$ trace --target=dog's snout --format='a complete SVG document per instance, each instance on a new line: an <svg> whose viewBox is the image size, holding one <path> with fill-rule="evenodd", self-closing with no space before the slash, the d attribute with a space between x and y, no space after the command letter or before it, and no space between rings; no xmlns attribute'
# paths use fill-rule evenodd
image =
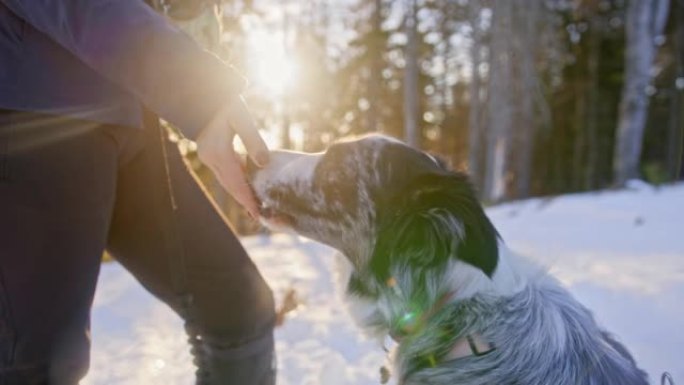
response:
<svg viewBox="0 0 684 385"><path fill-rule="evenodd" d="M246 162L246 173L255 190L264 192L267 186L292 184L291 185L303 182L310 182L313 176L313 172L319 159L320 154L310 154L284 150L274 150L270 152L270 160L267 166L260 167L250 160Z"/></svg>
<svg viewBox="0 0 684 385"><path fill-rule="evenodd" d="M274 170L278 170L285 166L297 157L297 153L290 151L278 150L270 151L270 161L268 165L263 168L253 161L251 157L247 157L245 162L245 171L251 181L256 177L256 175L260 170L267 169L272 171Z"/></svg>

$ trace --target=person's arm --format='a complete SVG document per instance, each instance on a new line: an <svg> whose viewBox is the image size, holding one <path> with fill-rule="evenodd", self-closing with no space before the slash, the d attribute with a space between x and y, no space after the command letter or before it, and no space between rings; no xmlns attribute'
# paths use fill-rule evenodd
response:
<svg viewBox="0 0 684 385"><path fill-rule="evenodd" d="M245 85L245 79L215 56L203 50L190 38L140 0L0 0L4 4L18 16L38 30L44 33L99 73L135 95L149 108L179 128L188 137L193 139L232 98L237 98Z"/></svg>
<svg viewBox="0 0 684 385"><path fill-rule="evenodd" d="M233 148L233 138L236 134L240 136L249 154L259 165L268 162L268 149L260 136L245 104L239 95L245 84L245 80L221 60L200 48L195 42L140 0L0 0L21 18L38 30L46 34L96 71L135 95L149 108L179 128L188 138L197 139L199 158L212 170L224 188L240 202L254 217L258 216L258 208Z"/></svg>

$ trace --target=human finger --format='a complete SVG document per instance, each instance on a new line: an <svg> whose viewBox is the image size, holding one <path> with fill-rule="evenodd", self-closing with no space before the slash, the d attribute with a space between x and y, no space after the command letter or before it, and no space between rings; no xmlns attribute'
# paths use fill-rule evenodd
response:
<svg viewBox="0 0 684 385"><path fill-rule="evenodd" d="M228 119L234 131L243 143L248 154L257 165L262 166L268 165L269 157L269 151L265 142L259 132L252 116L243 98L240 97L235 99L230 108Z"/></svg>
<svg viewBox="0 0 684 385"><path fill-rule="evenodd" d="M242 166L238 157L234 152L229 150L221 164L216 166L214 171L224 189L240 204L248 211L253 218L258 218L258 204L246 179Z"/></svg>

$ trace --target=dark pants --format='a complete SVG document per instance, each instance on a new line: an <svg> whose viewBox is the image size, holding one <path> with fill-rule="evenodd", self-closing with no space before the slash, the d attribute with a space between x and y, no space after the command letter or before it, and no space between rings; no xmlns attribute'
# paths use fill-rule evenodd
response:
<svg viewBox="0 0 684 385"><path fill-rule="evenodd" d="M229 227L187 168L176 147L167 141L165 133L150 115L146 130L109 126L45 115L0 111L0 384L75 384L86 374L89 360L89 317L103 250L107 250L151 292L176 311L213 357L223 361L222 370L227 373L221 384L270 384L274 378L272 361L274 305L271 291Z"/></svg>

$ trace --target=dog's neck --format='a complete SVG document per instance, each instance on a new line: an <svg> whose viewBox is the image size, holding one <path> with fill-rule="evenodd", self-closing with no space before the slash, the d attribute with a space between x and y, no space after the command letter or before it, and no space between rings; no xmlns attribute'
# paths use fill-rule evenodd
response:
<svg viewBox="0 0 684 385"><path fill-rule="evenodd" d="M444 358L450 360L470 356L481 356L495 349L494 345L484 340L482 336L477 332L472 334L468 334L458 339L454 342L450 351ZM414 327L420 327L431 322L430 318L435 314L443 310L452 300L455 293L445 293L431 308L416 321ZM397 343L401 343L403 336L395 331L397 330L390 330L390 337ZM412 330L403 330L402 333L410 334Z"/></svg>
<svg viewBox="0 0 684 385"><path fill-rule="evenodd" d="M499 257L497 267L490 278L477 268L455 259L446 265L442 274L429 274L421 287L413 286L419 282L408 279L402 279L401 276L391 277L389 282L379 284L384 288L379 296L375 298L365 296L358 292L350 292L348 305L354 318L381 341L389 334L394 334L393 339L400 341L393 329L396 325L396 321L408 315L409 308L403 307L406 303L402 301L413 297L412 291L422 292L429 291L436 294L428 295L423 311L429 319L430 328L435 327L436 319L432 320L432 314L438 313L442 308L457 306L464 301L479 295L490 297L504 297L511 296L523 289L526 284L525 273L515 268L518 264L517 257L510 252L501 241L499 247ZM486 330L471 330L452 341L451 349L445 358L452 359L473 355L490 351L495 346L484 337ZM349 291L349 278L355 274L349 258L340 255L338 270L343 283Z"/></svg>
<svg viewBox="0 0 684 385"><path fill-rule="evenodd" d="M449 262L444 276L448 290L453 294L453 300L456 301L470 298L478 294L497 296L509 296L518 292L524 288L527 282L526 273L518 267L518 257L511 252L503 242L499 242L498 249L499 250L497 266L491 277L487 276L480 270L470 265L459 260L454 260Z"/></svg>
<svg viewBox="0 0 684 385"><path fill-rule="evenodd" d="M516 383L587 383L588 375L599 383L613 383L646 385L645 376L636 366L624 348L601 331L591 315L554 279L547 274L544 267L511 253L504 245L500 244L497 268L490 277L470 265L454 260L442 268L442 273L426 272L420 281L407 277L402 279L403 270L395 270L397 289L385 284L380 296L370 297L355 294L351 296L353 313L382 341L386 338L388 330L410 310L411 299L424 300L422 310L430 314L424 325L405 338L395 351L395 374L403 381L410 376L409 384L498 383L509 383L510 377L515 374ZM585 354L600 359L598 369L590 372L569 370L585 366ZM492 370L483 372L473 365L475 361L457 359L491 351L478 359L478 365ZM541 345L549 353L540 358L537 351ZM533 370L520 372L518 368L527 366ZM442 300L444 293L448 293L449 301ZM503 313L502 309L516 309ZM477 382L472 382L476 371ZM611 382L613 377L622 380ZM443 311L432 310L436 306ZM501 360L501 356L513 359Z"/></svg>
<svg viewBox="0 0 684 385"><path fill-rule="evenodd" d="M419 323L423 327L438 331L445 326L441 323L446 320L432 319L434 315L449 307L464 308L459 305L476 296L485 296L493 299L512 296L524 289L527 283L527 271L517 268L519 257L510 252L503 242L499 242L499 254L497 267L490 278L477 268L456 259L449 262L442 278L442 289L446 294L436 298ZM442 360L451 360L471 356L480 356L488 353L497 348L495 344L486 338L487 330L472 329L451 342L450 349L446 355L441 357ZM486 314L478 315L470 314L467 318L483 316ZM433 357L429 353L426 358ZM400 341L393 336L394 340Z"/></svg>
<svg viewBox="0 0 684 385"><path fill-rule="evenodd" d="M424 300L426 308L434 307L444 293L449 293L449 303L465 300L479 294L497 297L514 295L526 286L526 274L513 267L518 265L517 257L508 251L505 245L500 241L499 248L499 258L497 266L491 277L474 267L456 259L448 262L441 272L426 274L422 284L412 278L402 279L401 272L406 274L407 270L402 270L399 275L394 275L387 281L376 282L363 271L359 271L357 266L353 266L353 259L340 254L338 270L340 285L361 302L373 303L366 311L357 311L353 313L363 313L362 319L376 318L371 316L372 310L380 312L386 320L395 319L397 315L396 310L401 307L403 301L409 300L414 292L430 292ZM352 289L354 282L363 285L367 285L375 295L366 292Z"/></svg>

